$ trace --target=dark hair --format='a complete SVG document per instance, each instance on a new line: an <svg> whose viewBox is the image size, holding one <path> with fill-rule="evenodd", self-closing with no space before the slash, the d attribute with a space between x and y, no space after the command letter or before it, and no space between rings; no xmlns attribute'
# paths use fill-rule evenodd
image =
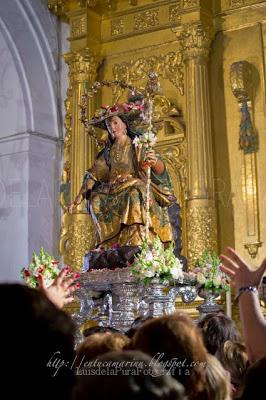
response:
<svg viewBox="0 0 266 400"><path fill-rule="evenodd" d="M244 381L244 387L240 400L246 400L262 398L265 390L266 363L266 356L257 361L253 364L247 369L246 374Z"/></svg>
<svg viewBox="0 0 266 400"><path fill-rule="evenodd" d="M204 343L209 353L213 355L219 350L227 340L234 342L242 342L240 333L239 332L234 321L230 318L223 314L218 314L212 313L204 316L198 321L198 326L202 332Z"/></svg>
<svg viewBox="0 0 266 400"><path fill-rule="evenodd" d="M151 357L139 351L122 351L118 352L110 352L98 357L96 366L92 365L87 375L81 375L77 377L77 385L74 391L73 400L99 399L105 400L184 400L184 391L183 386L169 375L166 372L159 364L153 363Z"/></svg>
<svg viewBox="0 0 266 400"><path fill-rule="evenodd" d="M89 328L88 328L83 331L83 336L86 337L87 337L93 334L98 333L104 333L108 332L113 333L123 333L117 329L116 329L112 327L94 326Z"/></svg>
<svg viewBox="0 0 266 400"><path fill-rule="evenodd" d="M68 399L70 395L74 377L71 369L67 367L67 363L71 363L74 357L74 335L75 327L70 316L57 308L40 290L32 289L20 284L0 284L0 301L2 305L1 316L2 323L5 328L1 330L0 336L2 345L6 347L7 351L1 354L1 362L4 367L5 375L2 374L2 382L7 384L8 378L13 379L13 383L7 387L10 398L15 398L15 392L19 388L21 398L34 399L47 399L53 394L54 398L58 397Z"/></svg>

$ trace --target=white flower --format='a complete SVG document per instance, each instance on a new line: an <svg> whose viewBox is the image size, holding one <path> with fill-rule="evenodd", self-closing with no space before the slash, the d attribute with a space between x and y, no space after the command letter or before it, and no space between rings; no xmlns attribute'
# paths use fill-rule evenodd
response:
<svg viewBox="0 0 266 400"><path fill-rule="evenodd" d="M206 279L204 275L202 275L204 274L200 272L198 273L197 274L197 280L199 284L204 284L206 281Z"/></svg>
<svg viewBox="0 0 266 400"><path fill-rule="evenodd" d="M148 251L145 257L145 260L146 262L153 261L153 255L151 251Z"/></svg>
<svg viewBox="0 0 266 400"><path fill-rule="evenodd" d="M136 136L133 141L133 143L137 148L140 144L140 138Z"/></svg>
<svg viewBox="0 0 266 400"><path fill-rule="evenodd" d="M222 281L220 276L215 276L213 279L213 283L215 287L219 287L221 285Z"/></svg>
<svg viewBox="0 0 266 400"><path fill-rule="evenodd" d="M143 276L146 277L150 278L154 276L156 274L151 270L147 270L149 269L143 271Z"/></svg>
<svg viewBox="0 0 266 400"><path fill-rule="evenodd" d="M183 278L183 273L182 269L181 269L176 266L172 268L171 268L170 272L172 276L174 279L178 279Z"/></svg>
<svg viewBox="0 0 266 400"><path fill-rule="evenodd" d="M154 270L154 271L159 272L161 271L161 263L158 261L154 261L152 266Z"/></svg>

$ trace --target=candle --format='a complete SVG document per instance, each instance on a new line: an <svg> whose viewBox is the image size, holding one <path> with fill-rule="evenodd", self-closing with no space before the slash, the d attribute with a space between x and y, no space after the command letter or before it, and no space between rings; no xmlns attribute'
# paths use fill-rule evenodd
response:
<svg viewBox="0 0 266 400"><path fill-rule="evenodd" d="M230 319L232 316L232 307L231 294L231 290L229 287L229 289L226 293L226 314Z"/></svg>

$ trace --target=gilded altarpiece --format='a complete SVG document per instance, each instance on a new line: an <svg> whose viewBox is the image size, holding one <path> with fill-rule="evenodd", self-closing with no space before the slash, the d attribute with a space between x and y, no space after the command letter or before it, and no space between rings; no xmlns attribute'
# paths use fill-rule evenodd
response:
<svg viewBox="0 0 266 400"><path fill-rule="evenodd" d="M163 122L159 135L158 147L166 159L171 174L173 178L177 197L182 209L183 252L192 268L196 258L207 248L222 251L226 245L232 246L256 268L265 256L266 210L264 183L266 179L265 156L266 148L265 123L266 1L257 0L47 0L51 11L70 24L70 52L65 57L69 70L69 86L66 99L64 167L62 179L61 203L64 209L67 199L72 200L81 181L83 172L93 161L97 150L92 141L85 137L78 115L78 104L81 94L92 81L106 79L122 79L141 87L145 86L147 72L154 71L158 74L162 90L157 99L156 112ZM246 156L239 148L239 128L240 118L239 105L232 91L230 76L230 69L233 63L246 62L253 67L250 79L252 100L249 105L252 122L258 137L258 147L255 154ZM93 246L93 228L84 206L80 206L77 213L71 216L64 212L62 220L61 251L66 261L79 270L84 252ZM94 108L102 104L110 104L127 95L117 90L106 90L90 104L88 113L92 114ZM243 218L247 215L250 221L254 221L254 236L249 223L244 223ZM250 165L251 174L243 173L243 165ZM246 201L250 186L252 203Z"/></svg>
<svg viewBox="0 0 266 400"><path fill-rule="evenodd" d="M147 73L153 71L158 74L161 85L161 92L157 99L155 111L162 121L162 126L158 134L158 148L165 158L174 183L175 192L182 211L182 230L183 254L188 257L189 267L193 266L195 260L207 248L215 250L217 245L216 210L213 193L213 161L211 139L209 90L208 81L208 57L210 45L213 37L210 25L212 18L211 1L190 0L170 1L154 1L148 0L130 1L48 0L50 10L70 23L70 53L64 56L69 68L69 84L65 122L66 133L64 157L63 188L68 188L70 201L73 199L82 180L82 172L92 164L96 150L92 141L85 137L78 115L78 104L83 91L95 80L110 79L120 79L140 87L145 87ZM82 204L74 215L63 213L60 250L66 261L79 270L85 252L93 247L93 225ZM88 112L91 116L94 107L104 104L112 104L127 95L117 90L103 90L102 95L91 102ZM61 202L64 208L64 193L64 189L61 194ZM204 13L204 17L201 23L201 17Z"/></svg>

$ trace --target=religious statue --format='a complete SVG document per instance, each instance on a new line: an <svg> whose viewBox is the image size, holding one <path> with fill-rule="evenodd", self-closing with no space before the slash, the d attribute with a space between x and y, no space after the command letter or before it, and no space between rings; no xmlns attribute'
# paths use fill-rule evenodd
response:
<svg viewBox="0 0 266 400"><path fill-rule="evenodd" d="M81 188L74 201L69 207L70 214L85 199L87 203L87 208L95 225L97 237L97 247L107 249L116 244L120 246L141 246L145 237L145 228L147 215L146 210L146 188L147 178L146 172L147 165L151 170L151 187L149 199L149 241L158 236L163 243L170 243L173 239L173 234L168 212L168 207L176 201L170 177L165 163L162 157L151 148L145 150L145 146L141 145L136 146L138 138L140 134L136 128L136 120L143 111L143 105L139 102L130 102L102 108L89 123L94 126L107 130L108 136L104 149L98 154L93 166L86 172Z"/></svg>

